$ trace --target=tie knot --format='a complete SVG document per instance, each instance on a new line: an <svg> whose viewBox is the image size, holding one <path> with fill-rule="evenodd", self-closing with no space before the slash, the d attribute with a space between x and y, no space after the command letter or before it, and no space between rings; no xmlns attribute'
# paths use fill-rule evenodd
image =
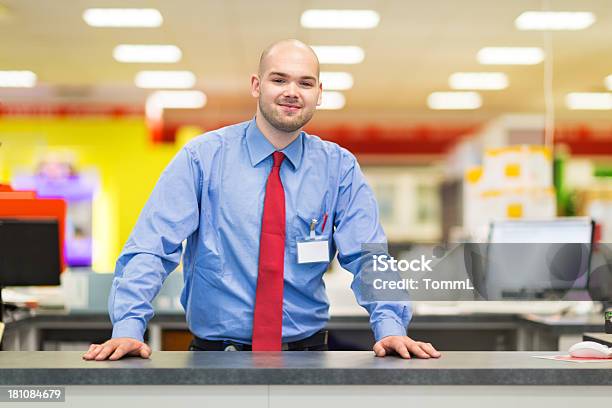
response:
<svg viewBox="0 0 612 408"><path fill-rule="evenodd" d="M273 167L280 167L285 157L284 153L283 153L279 151L275 151L274 153L273 151Z"/></svg>

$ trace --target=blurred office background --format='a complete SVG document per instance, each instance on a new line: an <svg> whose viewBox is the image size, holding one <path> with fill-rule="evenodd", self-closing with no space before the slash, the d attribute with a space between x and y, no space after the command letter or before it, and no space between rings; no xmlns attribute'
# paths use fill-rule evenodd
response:
<svg viewBox="0 0 612 408"><path fill-rule="evenodd" d="M305 130L346 147L356 155L379 200L381 219L392 249L398 253L439 242L486 241L492 221L591 217L595 222L594 239L603 243L612 241L612 9L608 0L435 1L194 1L72 1L0 0L0 181L7 191L34 191L38 197L60 198L66 202L63 286L59 287L14 288L7 296L40 312L46 307L97 318L95 325L61 337L61 317L42 331L11 340L14 347L51 348L71 342L79 347L108 334L108 324L103 318L113 265L160 173L181 146L203 132L252 118L256 103L249 95L249 75L255 72L261 51L277 39L296 38L314 47L320 59L324 102ZM462 348L511 349L537 347L527 331L515 332L514 315L535 312L543 319L559 319L562 313L583 316L570 335L604 321L591 318L599 305L587 302L448 304L415 305L416 315L435 316L421 321L420 334L444 341L444 327L456 328ZM347 334L337 341L344 347L363 334L363 311L356 305L348 288L351 277L334 264L326 278L334 315ZM148 332L157 348L177 348L184 328L179 317ZM170 315L181 310L177 300L181 285L180 271L174 274L156 301L157 310ZM467 326L455 327L452 319L456 314L467 316ZM478 343L475 332L488 324L492 330ZM557 347L559 336L555 337L542 347ZM468 320L486 314L488 321ZM170 336L175 327L179 339Z"/></svg>

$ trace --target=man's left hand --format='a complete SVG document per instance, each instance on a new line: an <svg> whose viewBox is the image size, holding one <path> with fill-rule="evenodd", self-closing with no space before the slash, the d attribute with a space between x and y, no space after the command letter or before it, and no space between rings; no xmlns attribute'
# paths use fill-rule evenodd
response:
<svg viewBox="0 0 612 408"><path fill-rule="evenodd" d="M427 343L416 341L407 336L388 336L383 338L374 345L373 349L377 357L383 357L387 355L396 353L403 358L410 359L412 355L419 358L427 359L431 357L438 358L442 355L429 343Z"/></svg>

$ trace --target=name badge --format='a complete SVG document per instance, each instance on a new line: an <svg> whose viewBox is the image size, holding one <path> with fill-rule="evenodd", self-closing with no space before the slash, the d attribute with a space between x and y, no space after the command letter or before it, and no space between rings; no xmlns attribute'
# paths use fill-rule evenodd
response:
<svg viewBox="0 0 612 408"><path fill-rule="evenodd" d="M297 241L297 258L298 264L321 262L329 262L329 245L328 241L317 237L318 238Z"/></svg>
<svg viewBox="0 0 612 408"><path fill-rule="evenodd" d="M328 241L320 236L316 236L315 229L318 219L312 219L310 224L309 235L306 239L296 241L297 249L297 260L299 264L322 262L329 262L329 246ZM327 217L325 213L323 227L324 229Z"/></svg>

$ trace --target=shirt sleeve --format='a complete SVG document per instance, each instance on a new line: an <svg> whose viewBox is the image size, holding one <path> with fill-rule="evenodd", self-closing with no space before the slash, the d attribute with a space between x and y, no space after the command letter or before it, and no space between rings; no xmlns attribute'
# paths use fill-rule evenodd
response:
<svg viewBox="0 0 612 408"><path fill-rule="evenodd" d="M198 162L185 146L174 158L162 173L142 211L133 230L116 263L114 278L109 298L109 313L113 326L112 337L130 337L142 341L146 327L153 314L152 301L158 293L165 279L179 264L182 252L182 242L198 229L201 185L202 178Z"/></svg>
<svg viewBox="0 0 612 408"><path fill-rule="evenodd" d="M341 169L341 176L334 222L335 227L334 241L338 250L338 259L342 267L346 269L354 275L351 287L359 304L367 310L370 316L370 322L376 341L388 336L395 335L404 336L412 314L411 304L407 301L377 301L373 299L367 299L362 290L363 271L369 260L369 254L362 249L364 244L386 244L386 237L380 223L377 203L372 190L367 183L361 170L354 156L347 151L343 150Z"/></svg>

